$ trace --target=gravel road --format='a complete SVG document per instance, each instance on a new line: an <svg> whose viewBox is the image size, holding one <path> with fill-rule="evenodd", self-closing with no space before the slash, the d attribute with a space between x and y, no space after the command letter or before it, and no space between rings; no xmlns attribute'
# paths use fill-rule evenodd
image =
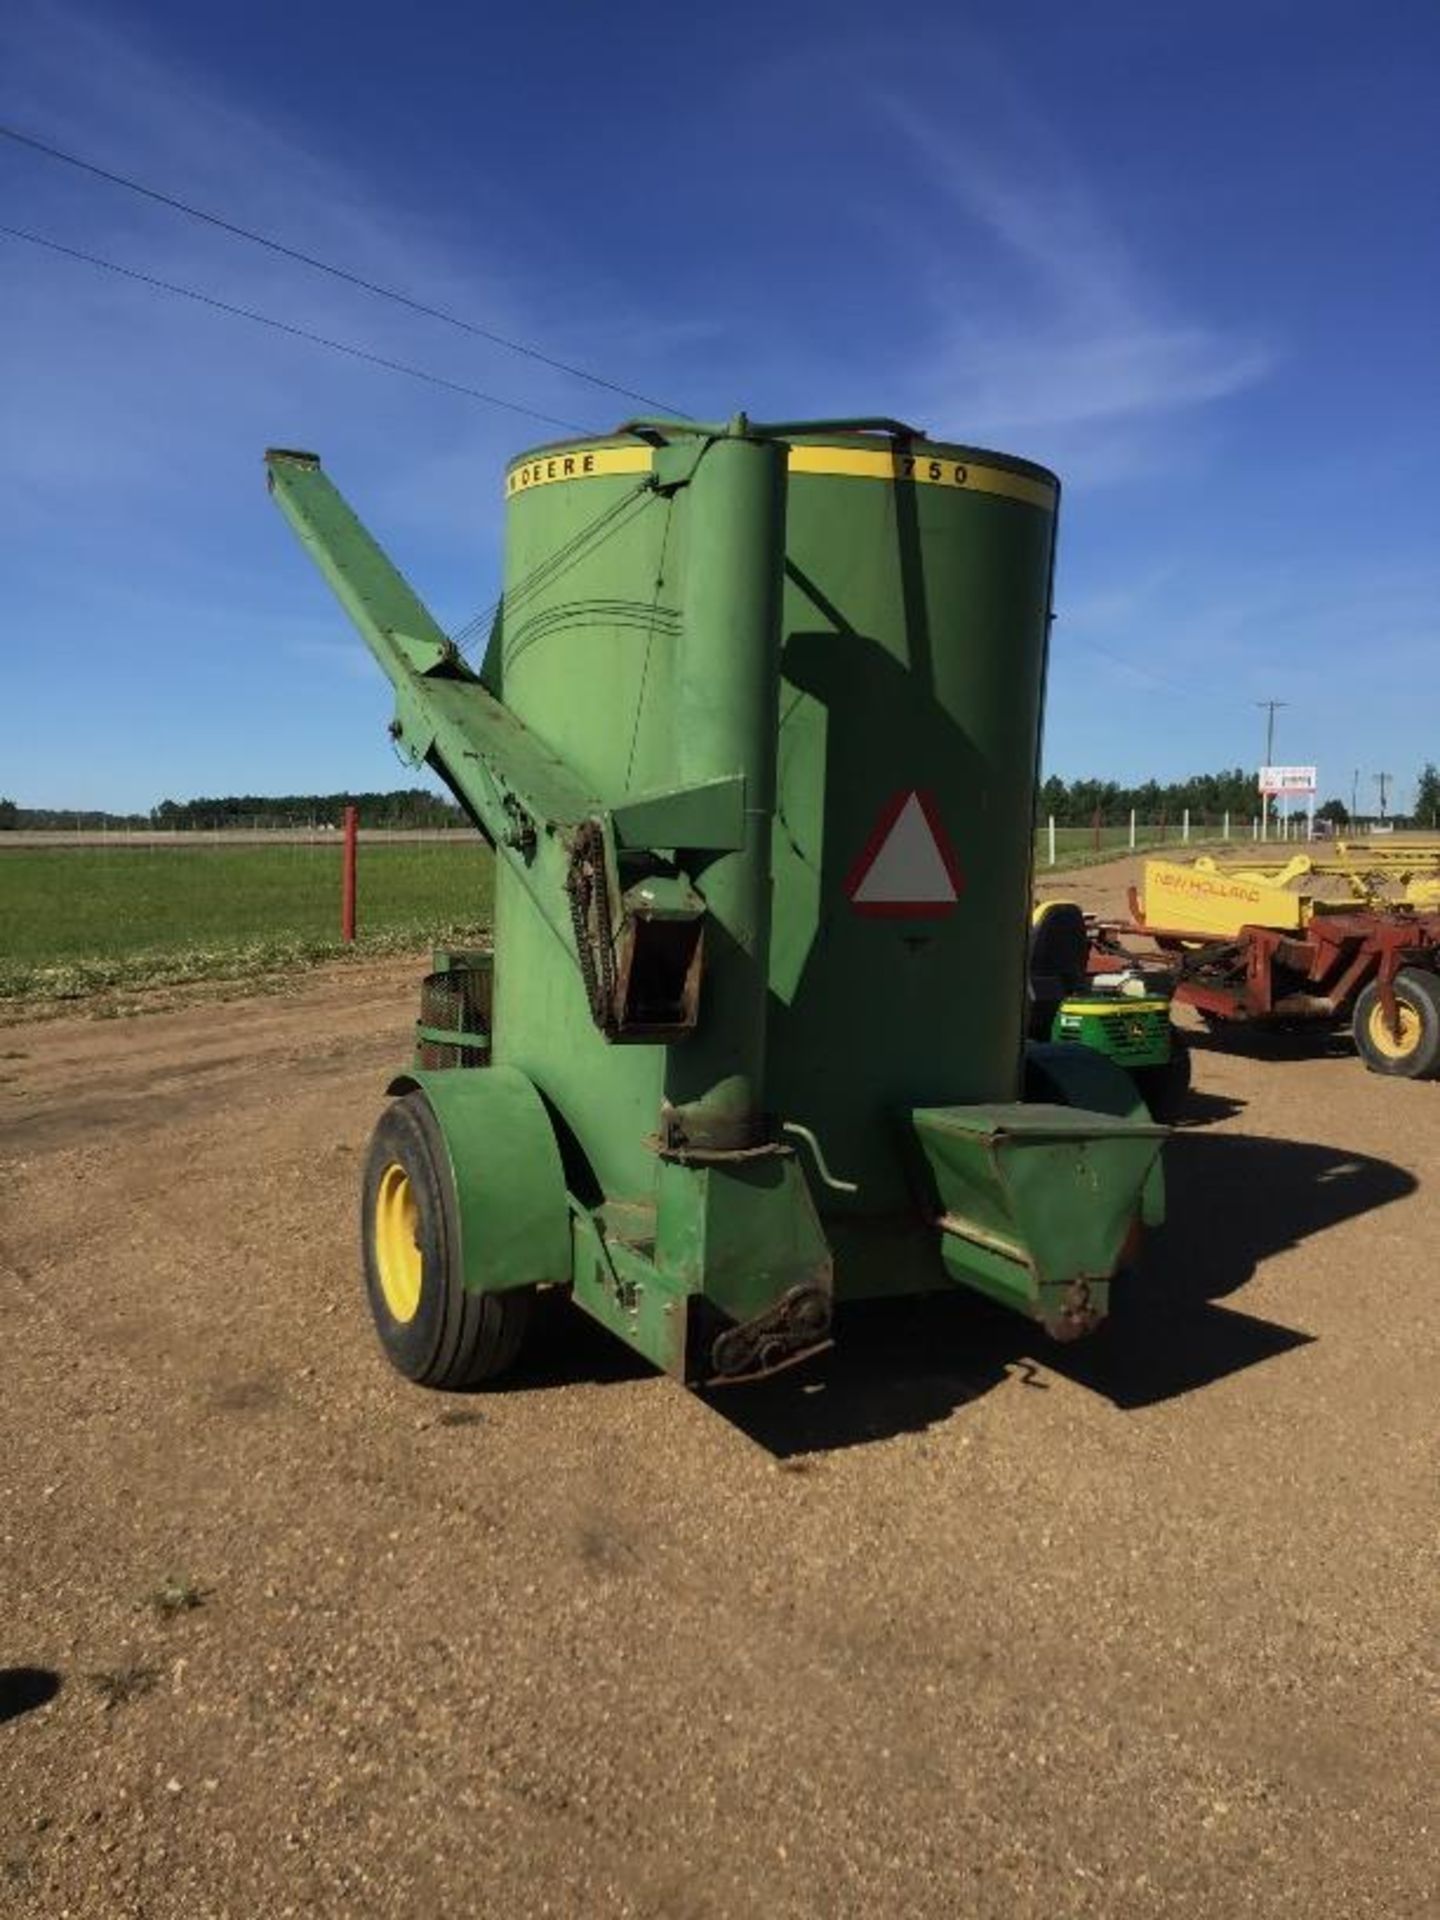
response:
<svg viewBox="0 0 1440 1920"><path fill-rule="evenodd" d="M1102 1334L1063 1350L976 1299L850 1313L828 1362L708 1402L658 1378L564 1308L550 1314L528 1370L502 1393L446 1400L409 1387L385 1368L363 1313L354 1256L358 1169L388 1068L405 1058L415 967L389 963L318 973L288 995L192 1004L125 1021L69 1018L0 1030L0 1324L7 1354L0 1501L0 1910L15 1916L585 1916L587 1920L955 1920L961 1916L1404 1916L1436 1911L1437 1333L1428 1298L1440 1260L1440 1086L1378 1081L1342 1049L1285 1059L1196 1046L1196 1098L1170 1156L1172 1220ZM1125 874L1107 867L1075 884L1104 905Z"/></svg>

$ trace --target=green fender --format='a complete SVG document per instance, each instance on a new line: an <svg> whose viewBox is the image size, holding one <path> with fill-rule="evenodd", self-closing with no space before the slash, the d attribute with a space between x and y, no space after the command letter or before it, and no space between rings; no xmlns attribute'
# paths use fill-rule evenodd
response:
<svg viewBox="0 0 1440 1920"><path fill-rule="evenodd" d="M572 1277L571 1230L565 1178L551 1120L531 1080L515 1066L410 1071L390 1083L390 1094L422 1091L431 1107L447 1149L458 1213L462 1283L467 1292L502 1292L539 1283L569 1284Z"/></svg>
<svg viewBox="0 0 1440 1920"><path fill-rule="evenodd" d="M1026 1099L1047 1099L1078 1110L1084 1109L1149 1124L1151 1114L1130 1077L1108 1057L1084 1047L1044 1042L1026 1044ZM1162 1157L1157 1156L1146 1178L1141 1197L1141 1220L1147 1228L1162 1225L1165 1217L1165 1193Z"/></svg>

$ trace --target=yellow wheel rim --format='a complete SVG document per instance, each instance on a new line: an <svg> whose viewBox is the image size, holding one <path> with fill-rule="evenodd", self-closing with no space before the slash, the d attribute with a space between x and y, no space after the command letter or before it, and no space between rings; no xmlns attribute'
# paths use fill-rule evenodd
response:
<svg viewBox="0 0 1440 1920"><path fill-rule="evenodd" d="M413 1188L404 1166L392 1161L381 1175L376 1194L373 1225L373 1237L376 1268L384 1300L392 1317L401 1324L410 1322L419 1308L423 1276L423 1258L417 1242L418 1211Z"/></svg>
<svg viewBox="0 0 1440 1920"><path fill-rule="evenodd" d="M1397 1039L1378 1001L1372 1006L1368 1022L1368 1037L1376 1050L1387 1058L1398 1061L1408 1058L1415 1050L1420 1041L1422 1025L1419 1013L1403 1000L1398 1000L1399 1031Z"/></svg>

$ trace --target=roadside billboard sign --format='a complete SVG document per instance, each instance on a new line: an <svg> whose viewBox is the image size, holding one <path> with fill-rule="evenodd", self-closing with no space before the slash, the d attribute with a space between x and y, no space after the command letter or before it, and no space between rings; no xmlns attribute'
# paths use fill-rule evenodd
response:
<svg viewBox="0 0 1440 1920"><path fill-rule="evenodd" d="M1289 796L1313 796L1317 789L1317 768L1313 766L1267 766L1259 769L1258 786L1261 794L1268 797Z"/></svg>

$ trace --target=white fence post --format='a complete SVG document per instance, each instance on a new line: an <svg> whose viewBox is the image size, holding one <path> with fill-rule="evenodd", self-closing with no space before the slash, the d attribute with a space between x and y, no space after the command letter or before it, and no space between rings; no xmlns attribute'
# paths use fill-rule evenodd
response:
<svg viewBox="0 0 1440 1920"><path fill-rule="evenodd" d="M1056 843L1054 813L1048 816L1048 863L1052 868L1056 862Z"/></svg>
<svg viewBox="0 0 1440 1920"><path fill-rule="evenodd" d="M1230 813L1227 809L1224 814L1223 823L1223 838L1227 843L1230 839Z"/></svg>
<svg viewBox="0 0 1440 1920"><path fill-rule="evenodd" d="M1132 851L1136 848L1136 810L1131 808L1129 818L1129 846Z"/></svg>
<svg viewBox="0 0 1440 1920"><path fill-rule="evenodd" d="M1188 807L1183 810L1182 825L1182 844L1188 844L1190 839L1190 811Z"/></svg>

